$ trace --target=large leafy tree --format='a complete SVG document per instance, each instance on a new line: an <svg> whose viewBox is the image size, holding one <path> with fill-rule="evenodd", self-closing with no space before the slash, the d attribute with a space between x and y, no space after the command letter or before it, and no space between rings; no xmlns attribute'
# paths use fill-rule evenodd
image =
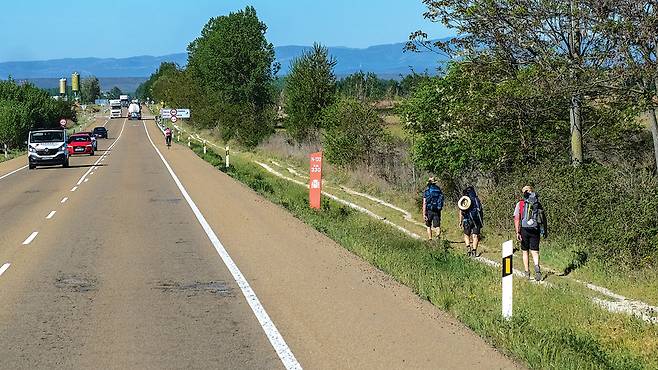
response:
<svg viewBox="0 0 658 370"><path fill-rule="evenodd" d="M152 73L148 80L139 85L136 91L136 96L140 99L144 100L148 98L156 98L153 91L153 87L156 81L161 77L170 75L174 73L180 69L175 63L171 62L162 62L156 71Z"/></svg>
<svg viewBox="0 0 658 370"><path fill-rule="evenodd" d="M546 158L553 158L565 150L565 141L569 134L568 116L565 109L569 101L551 94L549 85L541 81L541 75L530 67L517 71L509 71L504 64L489 62L456 62L449 67L445 76L429 79L419 85L411 96L403 102L399 110L407 129L417 138L413 150L414 160L427 170L456 181L466 175L491 174L507 170L518 164L532 162L536 163Z"/></svg>
<svg viewBox="0 0 658 370"><path fill-rule="evenodd" d="M95 99L99 98L101 93L100 84L98 78L94 76L92 76L83 79L81 83L81 98L82 102L89 103L94 103Z"/></svg>
<svg viewBox="0 0 658 370"><path fill-rule="evenodd" d="M424 15L429 20L442 23L456 31L458 35L448 42L429 41L427 33L420 31L415 32L408 46L412 50L422 46L432 49L437 47L446 52L469 58L485 54L505 61L515 68L538 66L544 74L544 78L554 83L554 89L570 97L569 113L571 136L571 154L573 165L579 165L583 160L583 108L585 96L595 96L600 82L598 71L609 59L612 44L598 26L594 10L588 0L494 0L490 1L468 0L422 0L429 10Z"/></svg>
<svg viewBox="0 0 658 370"><path fill-rule="evenodd" d="M204 126L213 126L218 118L220 131L225 139L237 139L243 142L252 144L260 140L272 131L271 115L264 112L271 109L274 100L272 88L273 79L278 69L274 62L275 58L273 45L267 41L265 35L267 28L259 19L254 8L250 6L241 11L222 16L211 18L201 31L201 36L188 45L188 71L204 97L207 113L197 111L196 120ZM248 124L242 125L226 114L235 114L241 117L247 117ZM219 117L208 113L220 113Z"/></svg>
<svg viewBox="0 0 658 370"><path fill-rule="evenodd" d="M614 43L615 47L612 62L611 74L616 83L611 89L616 90L621 90L623 94L623 99L633 99L637 106L648 111L649 125L653 137L655 164L658 170L658 3L654 0L590 0L592 7L596 10L601 24L601 28Z"/></svg>
<svg viewBox="0 0 658 370"><path fill-rule="evenodd" d="M297 141L303 141L314 135L321 126L321 115L323 110L335 101L336 87L336 78L333 71L336 61L328 55L328 49L316 43L312 49L293 61L290 73L286 79L284 91L285 99L285 111L288 116L286 120L286 127L290 135Z"/></svg>

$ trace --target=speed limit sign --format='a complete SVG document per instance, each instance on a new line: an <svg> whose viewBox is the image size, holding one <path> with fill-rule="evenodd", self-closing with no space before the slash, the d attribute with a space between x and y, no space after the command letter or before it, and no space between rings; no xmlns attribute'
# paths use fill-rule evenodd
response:
<svg viewBox="0 0 658 370"><path fill-rule="evenodd" d="M66 119L61 119L59 122L61 127L64 128L66 127L66 123L67 123Z"/></svg>
<svg viewBox="0 0 658 370"><path fill-rule="evenodd" d="M177 117L175 116L171 116L170 121L171 119L172 124L173 123L177 122Z"/></svg>

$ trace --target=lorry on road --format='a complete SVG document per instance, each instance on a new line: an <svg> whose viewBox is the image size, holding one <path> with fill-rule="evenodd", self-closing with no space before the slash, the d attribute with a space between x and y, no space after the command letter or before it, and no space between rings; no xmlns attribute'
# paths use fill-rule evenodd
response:
<svg viewBox="0 0 658 370"><path fill-rule="evenodd" d="M29 169L33 169L39 165L61 165L64 167L69 167L69 152L67 146L68 142L67 134L65 129L45 129L43 130L33 130L29 132L27 141L28 149L28 163Z"/></svg>
<svg viewBox="0 0 658 370"><path fill-rule="evenodd" d="M121 100L117 99L113 99L109 101L110 107L110 118L121 118L122 114L122 109Z"/></svg>
<svg viewBox="0 0 658 370"><path fill-rule="evenodd" d="M140 105L134 102L129 105L128 110L128 119L131 120L135 119L140 120L141 118L141 109Z"/></svg>
<svg viewBox="0 0 658 370"><path fill-rule="evenodd" d="M129 97L128 95L120 95L119 98L121 102L121 106L124 107L128 107L130 102Z"/></svg>

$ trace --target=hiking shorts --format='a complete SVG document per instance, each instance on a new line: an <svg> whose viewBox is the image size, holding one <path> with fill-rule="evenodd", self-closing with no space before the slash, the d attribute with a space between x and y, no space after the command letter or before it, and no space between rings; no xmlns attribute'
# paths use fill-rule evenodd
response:
<svg viewBox="0 0 658 370"><path fill-rule="evenodd" d="M481 235L481 232L482 226L475 222L464 222L462 226L463 226L463 229L464 235L470 236L473 235Z"/></svg>
<svg viewBox="0 0 658 370"><path fill-rule="evenodd" d="M426 215L425 223L427 227L437 228L440 227L441 221L441 214L440 210L439 212L428 211L427 210Z"/></svg>
<svg viewBox="0 0 658 370"><path fill-rule="evenodd" d="M540 233L539 229L529 228L521 228L521 251L529 251L527 250L535 251L539 251L540 237Z"/></svg>

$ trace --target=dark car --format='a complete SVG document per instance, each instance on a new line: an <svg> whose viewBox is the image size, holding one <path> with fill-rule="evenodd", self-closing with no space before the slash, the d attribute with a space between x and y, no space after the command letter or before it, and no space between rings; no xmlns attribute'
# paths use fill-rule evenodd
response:
<svg viewBox="0 0 658 370"><path fill-rule="evenodd" d="M106 128L104 127L96 127L95 129L94 127L93 134L98 138L103 138L107 139L108 137L108 132Z"/></svg>

